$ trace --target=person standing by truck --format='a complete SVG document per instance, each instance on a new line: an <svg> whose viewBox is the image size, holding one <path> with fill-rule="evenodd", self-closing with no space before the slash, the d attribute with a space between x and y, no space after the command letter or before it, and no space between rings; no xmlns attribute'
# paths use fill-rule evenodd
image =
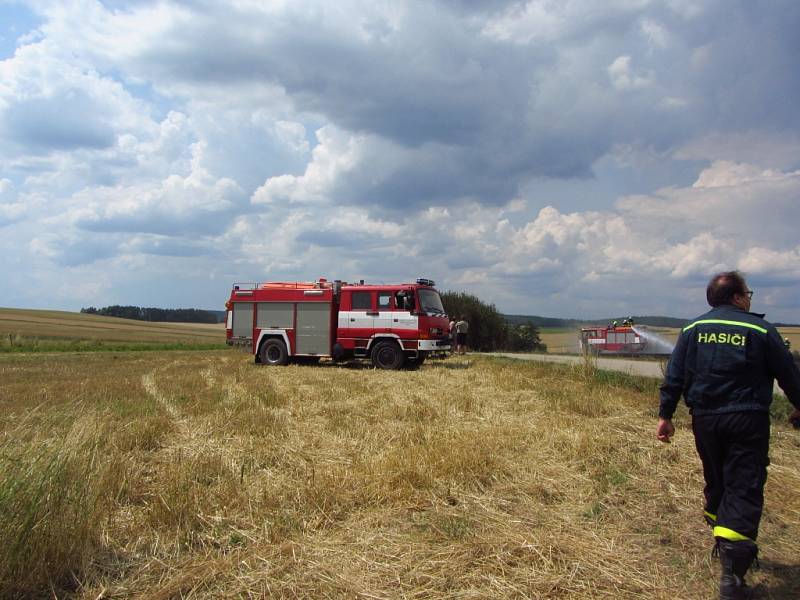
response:
<svg viewBox="0 0 800 600"><path fill-rule="evenodd" d="M759 552L756 542L763 506L763 494L767 473L770 427L769 407L773 396L773 382L775 378L795 408L789 419L796 426L800 425L800 372L775 327L763 319L764 315L750 312L752 293L739 271L717 273L709 282L706 294L711 310L683 328L669 362L661 389L657 439L668 444L674 433L672 418L681 394L690 409L696 448L702 462L705 481L705 519L712 528L721 564L720 600L739 600L750 597L744 577Z"/></svg>
<svg viewBox="0 0 800 600"><path fill-rule="evenodd" d="M469 328L469 324L464 315L462 315L457 322L455 326L456 334L456 353L463 355L466 353L466 346L467 336Z"/></svg>

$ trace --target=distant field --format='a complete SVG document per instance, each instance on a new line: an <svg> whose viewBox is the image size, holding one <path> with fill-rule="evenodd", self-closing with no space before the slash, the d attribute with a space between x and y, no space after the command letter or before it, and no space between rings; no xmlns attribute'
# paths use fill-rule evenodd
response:
<svg viewBox="0 0 800 600"><path fill-rule="evenodd" d="M800 350L800 327L783 327L779 328L779 332L790 341L792 350Z"/></svg>
<svg viewBox="0 0 800 600"><path fill-rule="evenodd" d="M151 347L155 348L165 345L210 347L224 344L224 324L153 323L63 311L50 311L0 308L0 351L16 349L34 350L87 349L111 348L126 344L135 344L142 348Z"/></svg>
<svg viewBox="0 0 800 600"><path fill-rule="evenodd" d="M548 352L553 353L579 353L579 348L578 343L580 334L578 330L570 330L549 328L540 330L540 337L547 346Z"/></svg>

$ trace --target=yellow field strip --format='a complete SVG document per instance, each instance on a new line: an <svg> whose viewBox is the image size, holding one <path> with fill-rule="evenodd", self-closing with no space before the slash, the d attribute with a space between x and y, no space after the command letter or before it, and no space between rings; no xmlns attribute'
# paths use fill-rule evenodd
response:
<svg viewBox="0 0 800 600"><path fill-rule="evenodd" d="M150 322L117 323L107 324L96 324L89 321L78 320L67 322L60 322L50 319L10 319L0 316L0 329L3 323L20 323L41 324L50 327L78 327L87 329L106 330L119 330L128 329L138 331L145 329L149 332L156 333L176 333L182 336L188 336L209 337L213 335L210 331L192 331L185 328L164 326ZM220 338L224 334L224 330L220 329L216 337Z"/></svg>
<svg viewBox="0 0 800 600"><path fill-rule="evenodd" d="M49 338L121 342L129 341L207 343L221 343L224 339L224 326L220 324L207 324L150 322L59 311L46 311L0 308L0 336L20 336L24 338L44 339Z"/></svg>

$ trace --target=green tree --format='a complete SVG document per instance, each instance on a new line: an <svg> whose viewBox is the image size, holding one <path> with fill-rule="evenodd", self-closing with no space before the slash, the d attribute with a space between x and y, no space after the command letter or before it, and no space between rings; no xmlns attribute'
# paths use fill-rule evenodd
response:
<svg viewBox="0 0 800 600"><path fill-rule="evenodd" d="M547 346L541 341L538 328L531 322L516 325L509 323L507 325L507 332L506 349L511 351L526 352L547 352Z"/></svg>
<svg viewBox="0 0 800 600"><path fill-rule="evenodd" d="M465 319L469 324L469 331L467 337L468 347L480 351L490 351L502 349L502 341L505 335L505 322L502 316L493 305L486 304L475 296L462 292L448 291L440 294L446 313L454 320Z"/></svg>
<svg viewBox="0 0 800 600"><path fill-rule="evenodd" d="M164 309L152 307L145 308L134 306L125 306L114 305L98 309L94 307L82 308L80 312L91 314L154 322L216 323L220 321L213 312L197 309Z"/></svg>
<svg viewBox="0 0 800 600"><path fill-rule="evenodd" d="M496 351L501 350L524 351L546 351L546 346L540 341L538 328L532 323L528 321L518 324L509 324L503 315L499 313L494 305L485 303L475 296L462 292L447 291L440 294L444 308L450 318L456 320L463 316L469 324L469 331L466 344L472 349L479 351Z"/></svg>

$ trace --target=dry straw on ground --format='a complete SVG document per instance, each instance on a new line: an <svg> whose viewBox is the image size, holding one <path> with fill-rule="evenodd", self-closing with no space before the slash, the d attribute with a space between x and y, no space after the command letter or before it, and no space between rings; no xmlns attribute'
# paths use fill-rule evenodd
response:
<svg viewBox="0 0 800 600"><path fill-rule="evenodd" d="M0 551L0 595L5 597L152 598L283 597L339 598L713 598L718 566L710 558L711 538L701 521L701 475L683 411L675 443L667 446L655 442L656 382L597 372L590 363L575 367L467 357L427 363L417 371L383 372L357 365L257 367L249 356L231 351L122 353L0 357L0 523L5 539ZM800 596L800 567L795 546L800 529L800 435L776 423L762 537L762 570L754 575L768 599Z"/></svg>

